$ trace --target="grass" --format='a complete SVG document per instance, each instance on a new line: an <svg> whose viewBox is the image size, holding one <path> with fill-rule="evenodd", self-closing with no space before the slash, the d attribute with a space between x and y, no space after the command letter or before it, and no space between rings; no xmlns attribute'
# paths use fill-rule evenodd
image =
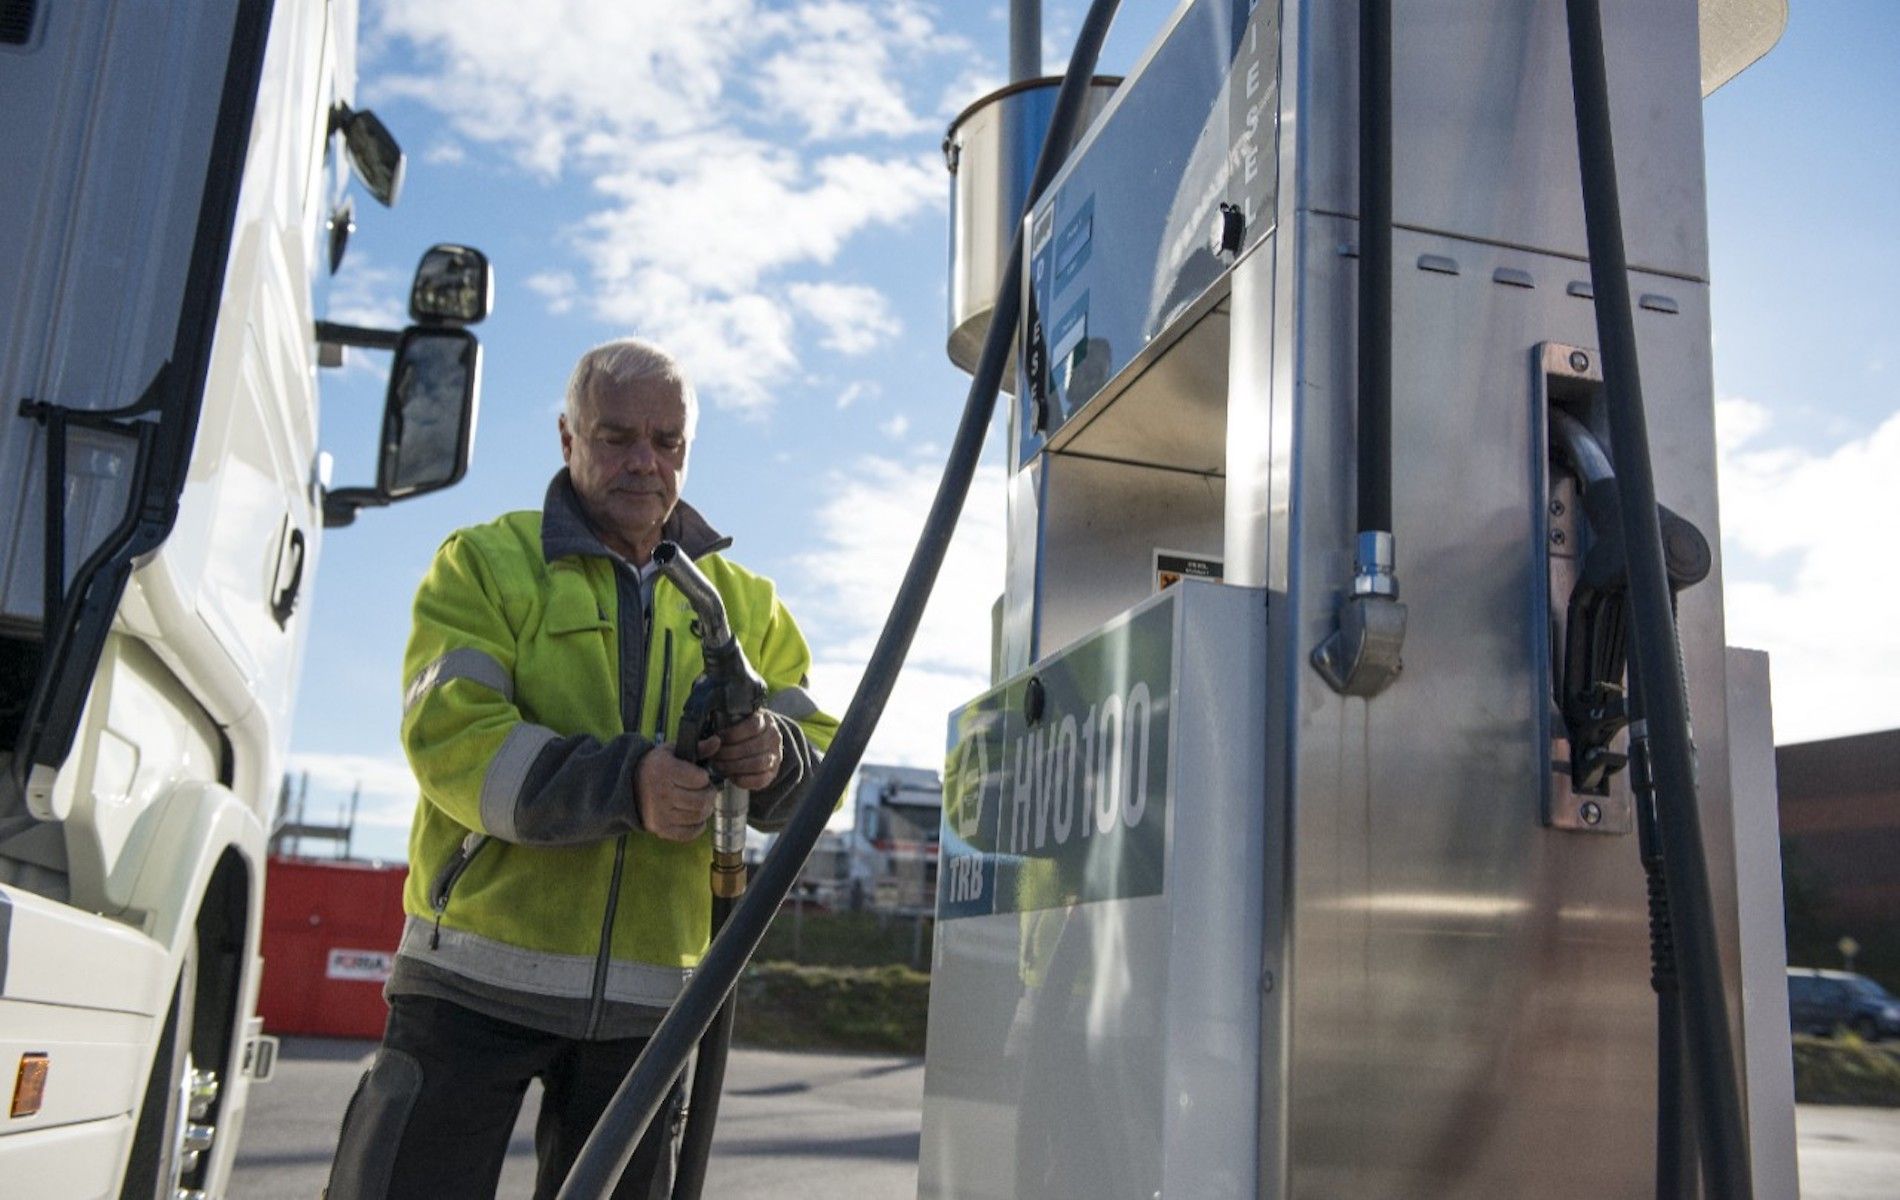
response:
<svg viewBox="0 0 1900 1200"><path fill-rule="evenodd" d="M1849 1033L1833 1040L1801 1035L1794 1036L1793 1043L1796 1100L1802 1103L1891 1107L1900 1107L1900 1052L1883 1044L1869 1044Z"/></svg>
<svg viewBox="0 0 1900 1200"><path fill-rule="evenodd" d="M734 1041L754 1047L922 1055L930 979L931 921L924 921L921 939L916 918L845 912L787 911L777 916L740 983Z"/></svg>
<svg viewBox="0 0 1900 1200"><path fill-rule="evenodd" d="M925 918L920 942L916 917L885 916L869 913L807 911L799 915L787 907L776 917L763 938L755 962L794 962L810 966L867 967L901 964L927 972L929 968L933 920Z"/></svg>
<svg viewBox="0 0 1900 1200"><path fill-rule="evenodd" d="M926 921L916 970L911 964L919 945L915 920L864 913L807 912L798 917L786 910L774 921L740 984L735 1039L741 1044L767 1048L923 1055L929 993L930 923ZM1871 1045L1850 1034L1835 1040L1796 1035L1793 1044L1796 1097L1802 1103L1900 1107L1900 1050L1885 1044Z"/></svg>
<svg viewBox="0 0 1900 1200"><path fill-rule="evenodd" d="M741 979L734 1038L739 1044L784 1049L923 1054L930 976L898 964L870 967L809 966L782 962L755 962Z"/></svg>

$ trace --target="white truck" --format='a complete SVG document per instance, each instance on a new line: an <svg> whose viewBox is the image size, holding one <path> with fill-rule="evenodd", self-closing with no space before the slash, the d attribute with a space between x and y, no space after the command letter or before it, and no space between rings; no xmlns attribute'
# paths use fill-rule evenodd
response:
<svg viewBox="0 0 1900 1200"><path fill-rule="evenodd" d="M348 171L386 205L401 187L403 155L374 114L353 110L355 0L206 0L190 3L7 0L0 4L0 213L0 578L0 1083L10 1106L0 1121L0 1191L12 1196L186 1198L224 1193L251 1079L265 1076L274 1050L255 1018L267 829L284 764L307 612L299 602L315 571L323 526L347 524L357 510L454 484L465 471L473 433L480 350L466 327L487 313L487 260L468 247L438 246L425 255L411 294L409 329L368 331L317 320L313 285L341 260L352 224ZM332 490L318 438L318 374L347 344L395 351L374 484Z"/></svg>
<svg viewBox="0 0 1900 1200"><path fill-rule="evenodd" d="M934 908L943 792L938 773L922 768L868 764L860 768L856 782L851 850L850 894L853 907L910 914L930 912Z"/></svg>

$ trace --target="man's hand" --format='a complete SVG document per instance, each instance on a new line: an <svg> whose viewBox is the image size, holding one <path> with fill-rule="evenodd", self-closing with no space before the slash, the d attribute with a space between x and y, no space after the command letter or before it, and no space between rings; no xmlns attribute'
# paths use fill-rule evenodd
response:
<svg viewBox="0 0 1900 1200"><path fill-rule="evenodd" d="M717 792L706 769L678 757L670 743L654 746L641 758L636 770L635 797L642 826L649 832L665 840L684 843L694 839L709 819ZM702 755L710 753L719 740L708 738L699 745Z"/></svg>
<svg viewBox="0 0 1900 1200"><path fill-rule="evenodd" d="M781 736L777 724L760 711L725 729L715 740L717 745L708 764L734 785L746 791L756 791L768 786L776 779L780 769L783 749Z"/></svg>

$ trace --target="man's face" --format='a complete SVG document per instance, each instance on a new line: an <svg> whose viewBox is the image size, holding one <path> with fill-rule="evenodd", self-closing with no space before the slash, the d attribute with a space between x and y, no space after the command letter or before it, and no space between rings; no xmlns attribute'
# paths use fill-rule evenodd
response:
<svg viewBox="0 0 1900 1200"><path fill-rule="evenodd" d="M579 403L573 421L564 413L560 422L562 450L574 487L588 515L612 549L644 559L658 539L660 529L677 502L687 463L686 408L677 386L654 378L622 384L600 379Z"/></svg>

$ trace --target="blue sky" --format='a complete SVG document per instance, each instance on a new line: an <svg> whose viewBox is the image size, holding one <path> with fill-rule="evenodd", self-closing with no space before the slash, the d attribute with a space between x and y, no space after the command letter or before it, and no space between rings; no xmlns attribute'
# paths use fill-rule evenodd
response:
<svg viewBox="0 0 1900 1200"><path fill-rule="evenodd" d="M947 176L938 147L948 118L1005 77L1005 5L914 0L568 0L524 9L500 0L364 0L358 103L375 108L410 151L410 170L399 207L384 211L356 189L358 232L326 300L332 318L399 325L410 270L428 243L459 240L487 250L500 276L495 314L477 330L486 352L476 463L460 487L363 516L322 543L291 763L311 773L309 820L330 820L361 783L358 853L400 857L413 793L395 738L410 594L436 545L453 528L538 502L559 460L554 421L567 369L588 345L634 330L672 345L699 378L704 412L685 494L736 539L734 556L777 579L815 646L814 684L834 712L844 709L911 546L968 382L944 357ZM1900 185L1900 90L1889 63L1900 42L1900 7L1877 0L1797 0L1782 44L1705 104L1730 642L1773 652L1778 741L1900 726L1900 635L1887 615L1900 591L1900 567L1867 536L1899 470L1900 244L1890 226ZM1001 588L1001 459L992 455L870 760L935 765L947 710L986 686L989 602ZM358 363L327 374L323 435L340 486L366 480L380 407L381 361L355 351ZM1127 0L1102 62L1113 73L1130 69L1174 5ZM1058 68L1084 4L1047 0L1045 61Z"/></svg>

